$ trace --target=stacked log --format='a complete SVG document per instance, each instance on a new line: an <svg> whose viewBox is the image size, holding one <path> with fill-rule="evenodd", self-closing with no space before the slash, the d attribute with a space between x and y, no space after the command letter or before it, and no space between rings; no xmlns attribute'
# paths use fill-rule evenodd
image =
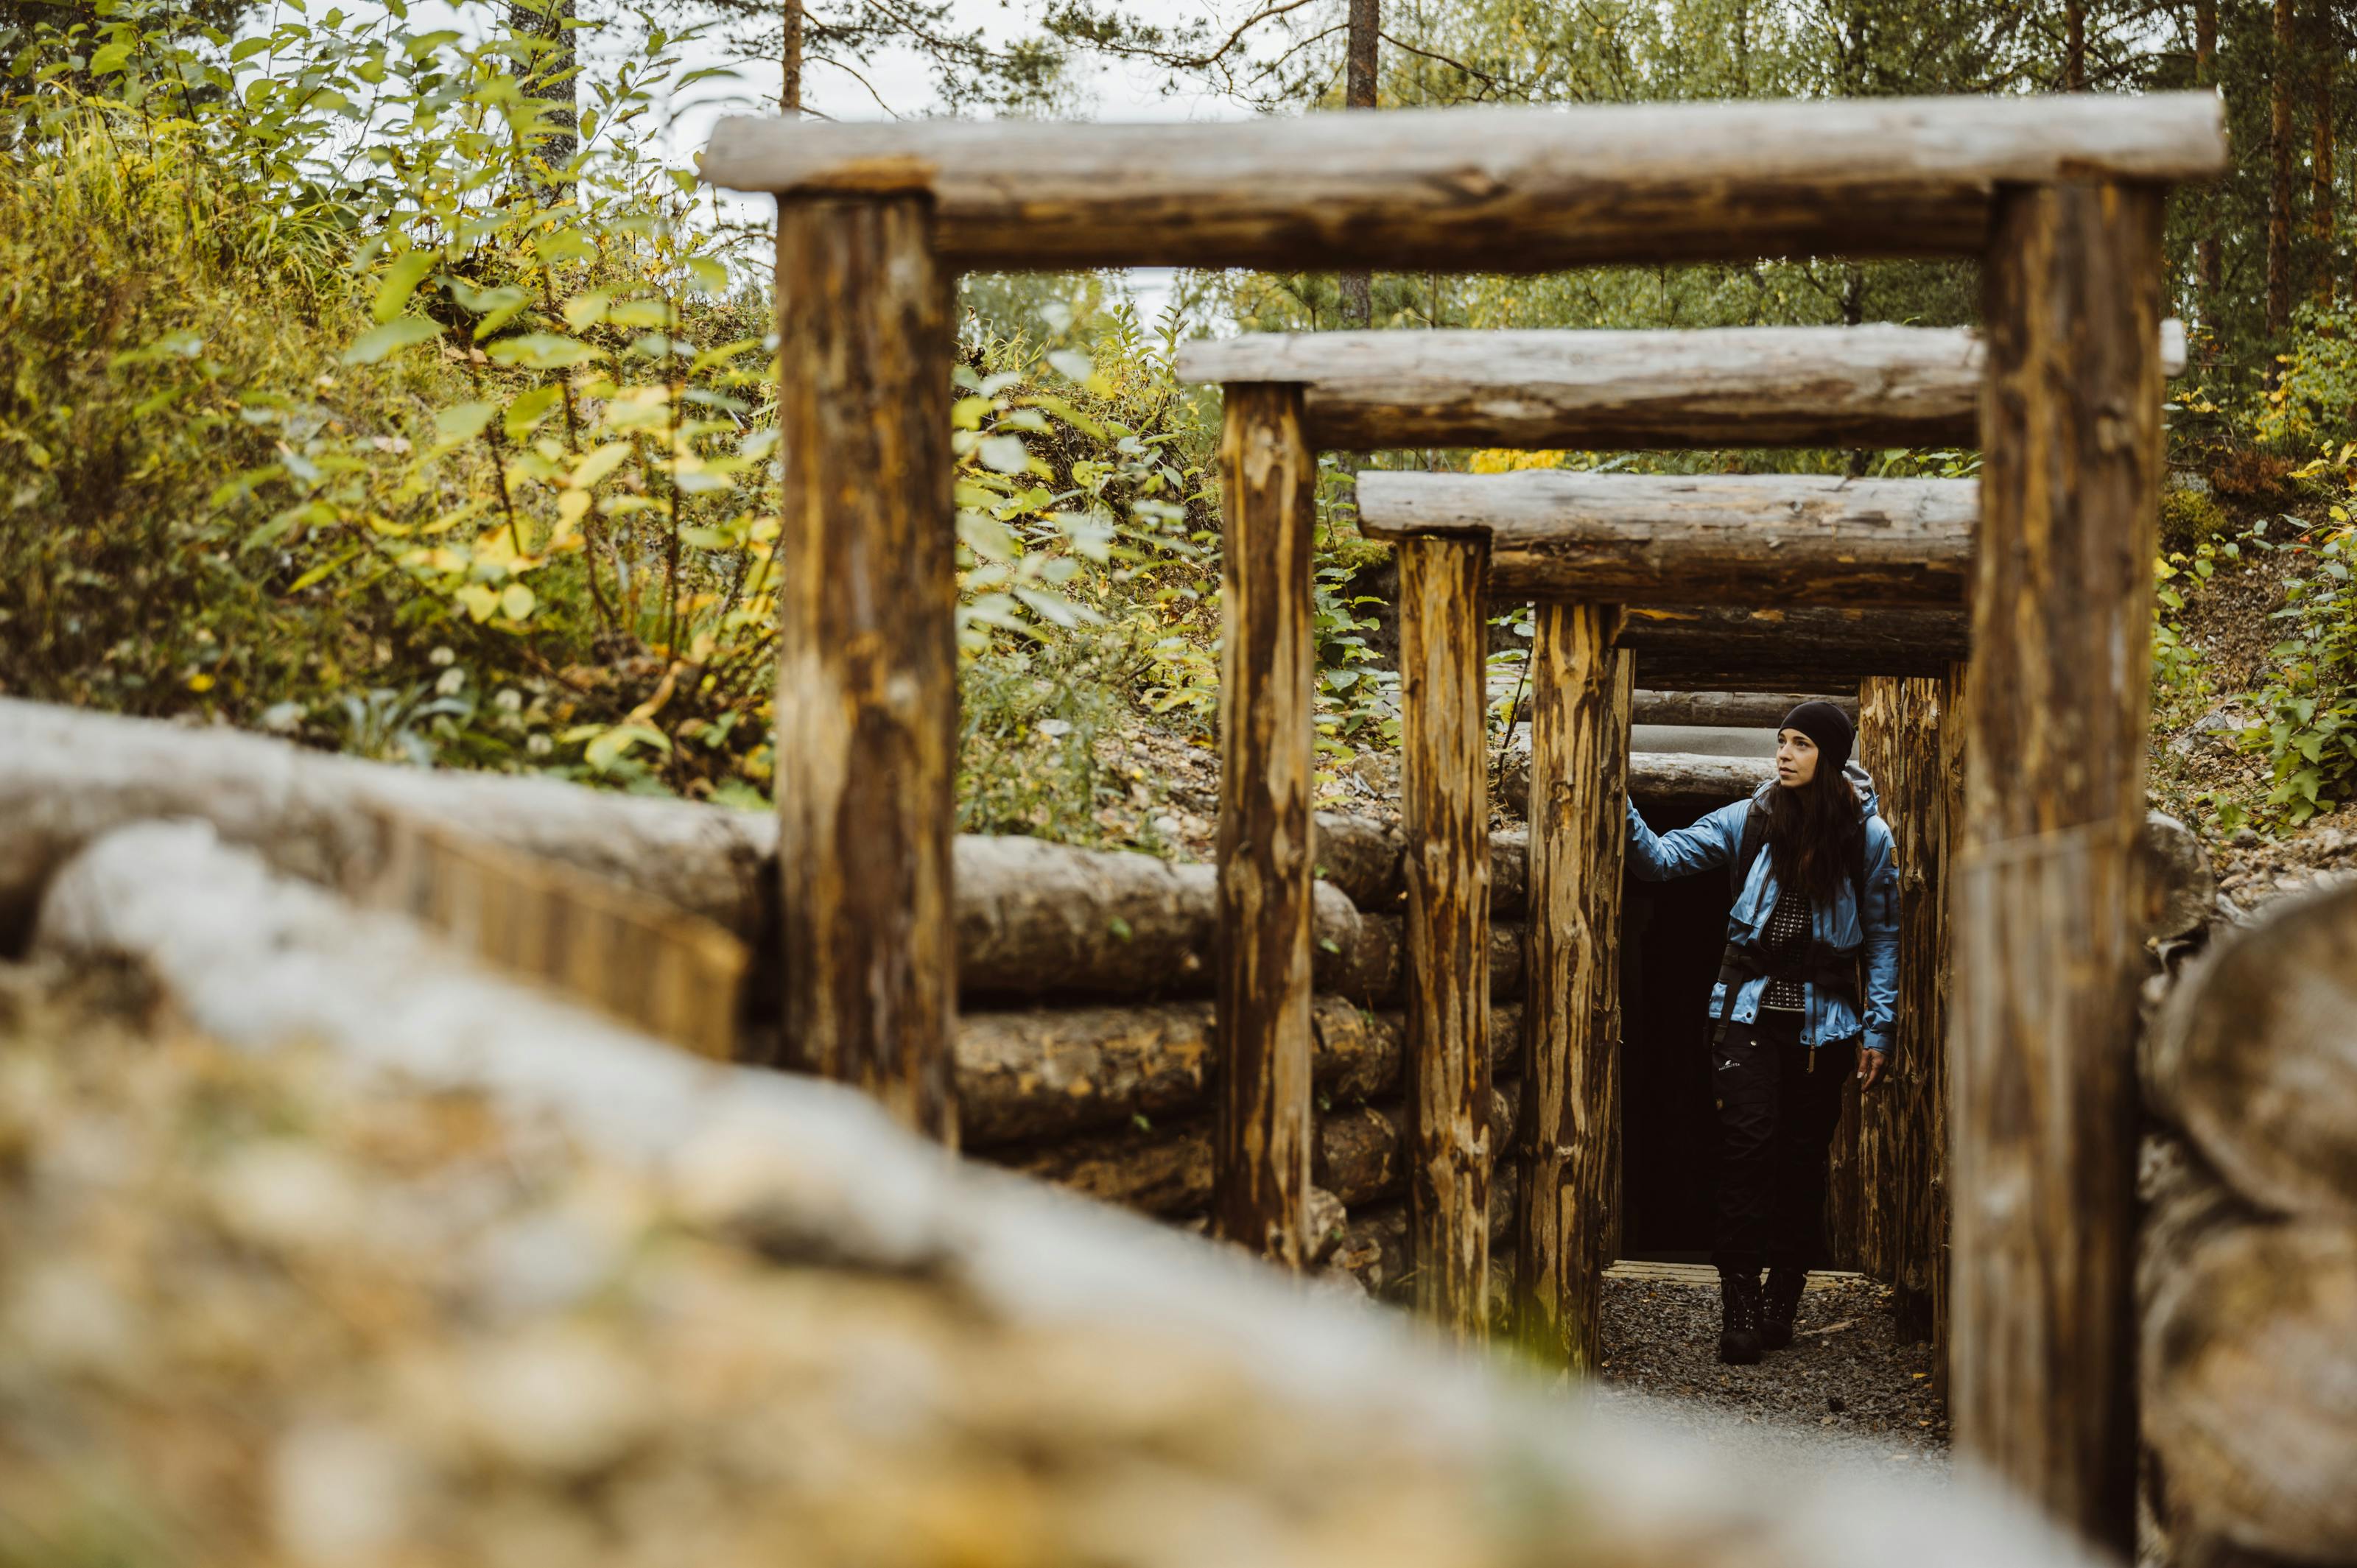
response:
<svg viewBox="0 0 2357 1568"><path fill-rule="evenodd" d="M2357 1564L2357 886L2286 901L2219 943L2175 988L2140 1061L2147 1104L2165 1130L2147 1142L2140 1177L2147 1209L2138 1254L2139 1368L2144 1436L2151 1454L2148 1496L2176 1562L2257 1561Z"/></svg>

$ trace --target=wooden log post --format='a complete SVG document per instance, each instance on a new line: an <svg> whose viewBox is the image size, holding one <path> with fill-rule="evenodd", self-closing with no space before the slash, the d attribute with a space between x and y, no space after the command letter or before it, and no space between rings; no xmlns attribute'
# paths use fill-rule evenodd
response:
<svg viewBox="0 0 2357 1568"><path fill-rule="evenodd" d="M2088 182L2006 188L1999 199L1984 283L1989 370L1983 400L1982 519L1973 601L1975 653L1963 853L1955 908L1959 989L1952 1043L1955 1249L1952 1403L1959 1450L2090 1539L2122 1552L2130 1547L2136 1436L2129 1317L2133 1246L2136 929L2160 431L2161 188Z"/></svg>
<svg viewBox="0 0 2357 1568"><path fill-rule="evenodd" d="M1940 1207L1944 1150L1946 952L1943 908L1951 821L1943 737L1953 718L1947 679L1876 679L1864 683L1859 730L1859 751L1881 797L1881 812L1893 835L1900 889L1899 997L1894 1058L1882 1086L1865 1099L1860 1122L1861 1267L1891 1284L1900 1336L1916 1342L1932 1337L1933 1325L1932 1255L1944 1247L1944 1215Z"/></svg>
<svg viewBox="0 0 2357 1568"><path fill-rule="evenodd" d="M1486 543L1480 537L1426 536L1405 540L1398 553L1407 984L1406 1040L1409 1093L1410 1250L1417 1309L1457 1342L1477 1342L1487 1337L1489 1320L1490 1058L1488 1053L1490 881L1485 723L1486 623L1482 615Z"/></svg>
<svg viewBox="0 0 2357 1568"><path fill-rule="evenodd" d="M1314 724L1311 589L1316 461L1303 433L1301 387L1281 383L1228 384L1221 456L1225 509L1221 708L1221 801L1218 831L1217 1026L1225 1053L1216 1131L1213 1221L1217 1233L1288 1267L1302 1262L1310 1181Z"/></svg>
<svg viewBox="0 0 2357 1568"><path fill-rule="evenodd" d="M1632 688L1631 657L1614 647L1623 612L1613 606L1542 605L1533 650L1533 735L1523 1054L1523 1109L1517 1155L1522 1205L1516 1227L1515 1331L1525 1350L1550 1364L1589 1373L1600 1359L1601 1273L1619 1238L1619 902L1626 843L1626 770Z"/></svg>
<svg viewBox="0 0 2357 1568"><path fill-rule="evenodd" d="M780 558L780 650L776 710L787 1056L791 1064L867 1090L902 1122L954 1145L956 1122L951 1061L956 961L951 878L956 718L953 542L949 433L952 281L931 249L931 201L920 190L858 197L781 199L778 224L783 472Z"/></svg>

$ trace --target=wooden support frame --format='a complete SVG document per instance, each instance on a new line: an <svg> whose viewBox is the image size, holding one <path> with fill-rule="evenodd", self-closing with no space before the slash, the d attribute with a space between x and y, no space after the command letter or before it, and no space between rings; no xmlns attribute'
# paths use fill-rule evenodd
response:
<svg viewBox="0 0 2357 1568"><path fill-rule="evenodd" d="M1360 527L1372 538L1394 540L1433 532L1481 533L1490 545L1491 592L1497 598L1746 606L1962 606L1970 567L1978 486L1964 479L1864 479L1835 476L1658 476L1541 469L1495 474L1372 470L1358 476Z"/></svg>
<svg viewBox="0 0 2357 1568"><path fill-rule="evenodd" d="M946 277L955 269L1166 264L1481 270L1785 254L1986 256L1982 547L1975 556L1970 778L1954 918L1963 987L1953 1028L1957 1209L1954 1392L1960 1444L2073 1528L2108 1543L2126 1537L2132 1434L2125 1322L2131 1211L2126 1175L2134 822L2139 818L2158 404L2158 218L2163 186L2222 174L2226 152L2215 94L1443 111L1176 127L724 123L705 162L713 183L780 194L783 487L780 783L791 1049L804 1063L873 1088L904 1120L954 1139L948 1090L950 748L953 736ZM1283 690L1222 693L1233 737L1275 714L1300 716L1300 738L1261 747L1280 777L1227 776L1226 803L1263 813L1222 854L1222 883L1246 943L1269 945L1249 972L1288 997L1309 842L1291 769L1308 752L1306 682L1294 683L1292 592L1307 595L1306 399L1294 383L1261 404L1261 426L1289 430L1255 458L1231 442L1230 485L1265 487L1279 547L1230 564L1247 677ZM1282 1107L1259 1157L1270 1181L1222 1223L1284 1258L1298 1252ZM1266 1036L1222 1090L1240 1103L1308 1093L1292 1062L1289 1004L1256 1016ZM1619 642L1665 664L1666 639L1634 614ZM1909 657L1962 658L1964 639L1923 630Z"/></svg>
<svg viewBox="0 0 2357 1568"><path fill-rule="evenodd" d="M1523 1030L1521 1044L1524 1104L1516 1154L1522 1197L1516 1225L1515 1311L1518 1341L1546 1363L1587 1374L1600 1363L1601 1274L1618 1248L1621 1210L1619 1165L1619 932L1632 684L1631 656L1615 646L1622 613L1616 606L1552 604L1541 607L1533 650L1533 725Z"/></svg>
<svg viewBox="0 0 2357 1568"><path fill-rule="evenodd" d="M1480 538L1433 536L1405 542L1398 554L1407 1000L1405 1027L1409 1115L1405 1139L1410 1187L1410 1243L1417 1311L1460 1343L1486 1338L1490 1322L1489 1206L1492 1167L1489 980L1490 908L1485 693L1487 626L1482 591L1487 550Z"/></svg>
<svg viewBox="0 0 2357 1568"><path fill-rule="evenodd" d="M2091 1539L2129 1549L2136 1442L2130 1318L2134 1224L2136 844L2142 823L2160 449L2161 366L2154 348L2162 282L2160 188L2089 182L2009 189L2000 200L1984 283L1989 348L1984 405L1983 530L1974 598L1976 627L1963 841L1955 903L1958 990L1951 1041L1954 1274L1951 1402L1960 1449Z"/></svg>
<svg viewBox="0 0 2357 1568"><path fill-rule="evenodd" d="M950 885L957 725L950 443L951 276L939 266L931 243L932 201L921 189L856 199L801 198L780 202L778 230L783 469L780 563L780 641L776 716L786 1010L783 1044L790 1064L866 1089L905 1124L955 1145L956 1122L951 1065L956 956Z"/></svg>
<svg viewBox="0 0 2357 1568"><path fill-rule="evenodd" d="M1222 553L1225 620L1221 685L1222 772L1217 847L1219 897L1217 1022L1224 1059L1217 1116L1213 1222L1217 1233L1289 1267L1299 1265L1307 1240L1311 1142L1311 928L1314 890L1311 814L1314 761L1311 594L1316 460L1303 433L1301 388L1284 383L1249 383L1226 388L1221 456L1227 534Z"/></svg>

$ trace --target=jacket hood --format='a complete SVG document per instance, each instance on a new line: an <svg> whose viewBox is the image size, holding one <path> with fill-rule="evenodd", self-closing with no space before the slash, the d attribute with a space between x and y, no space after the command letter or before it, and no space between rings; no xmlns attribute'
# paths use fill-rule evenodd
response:
<svg viewBox="0 0 2357 1568"><path fill-rule="evenodd" d="M1844 766L1843 773L1851 784L1860 802L1862 818L1871 820L1878 815L1878 796L1870 773L1854 757ZM1756 789L1753 800L1764 800L1776 783L1772 777Z"/></svg>

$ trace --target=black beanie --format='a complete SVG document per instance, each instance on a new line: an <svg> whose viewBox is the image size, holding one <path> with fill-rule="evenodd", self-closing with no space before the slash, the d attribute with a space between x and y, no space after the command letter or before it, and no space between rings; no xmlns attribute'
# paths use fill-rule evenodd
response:
<svg viewBox="0 0 2357 1568"><path fill-rule="evenodd" d="M1820 770L1840 771L1849 760L1854 740L1854 726L1840 708L1828 702L1814 700L1800 703L1785 716L1779 728L1797 730L1808 736L1821 751Z"/></svg>

